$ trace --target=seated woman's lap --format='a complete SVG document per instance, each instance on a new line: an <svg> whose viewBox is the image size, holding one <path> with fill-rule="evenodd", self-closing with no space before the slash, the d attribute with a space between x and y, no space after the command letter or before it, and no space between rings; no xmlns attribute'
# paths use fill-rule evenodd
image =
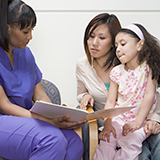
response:
<svg viewBox="0 0 160 160"><path fill-rule="evenodd" d="M155 160L159 160L160 154L160 133L158 134L149 136L143 143L142 147L142 151L140 155L139 156L139 160L143 160L143 159L147 160L151 159Z"/></svg>
<svg viewBox="0 0 160 160"><path fill-rule="evenodd" d="M25 160L26 159L34 159L32 160L41 159L45 159L48 157L58 160L59 159L67 159L69 160L68 156L70 156L70 152L74 152L76 145L76 143L79 143L79 147L82 148L81 141L74 131L70 130L61 130L53 125L43 121L31 118L20 117L12 116L0 116L0 157L3 157L9 159L17 159L15 160L21 159ZM71 138L72 136L72 140L71 142Z"/></svg>

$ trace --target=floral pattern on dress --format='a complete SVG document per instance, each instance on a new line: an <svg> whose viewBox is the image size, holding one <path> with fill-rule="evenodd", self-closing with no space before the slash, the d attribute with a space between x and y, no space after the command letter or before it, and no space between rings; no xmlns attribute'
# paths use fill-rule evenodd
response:
<svg viewBox="0 0 160 160"><path fill-rule="evenodd" d="M116 107L119 107L136 106L135 108L129 111L124 113L125 114L119 115L126 121L131 121L135 120L136 116L137 116L143 100L147 84L147 80L149 72L149 66L148 66L146 61L145 61L134 70L130 70L130 68L127 72L124 67L126 65L122 64L121 64L113 68L110 73L110 78L111 80L119 85L118 92L118 97L115 108ZM152 108L150 112L153 112L156 106L156 93L155 95L155 99Z"/></svg>

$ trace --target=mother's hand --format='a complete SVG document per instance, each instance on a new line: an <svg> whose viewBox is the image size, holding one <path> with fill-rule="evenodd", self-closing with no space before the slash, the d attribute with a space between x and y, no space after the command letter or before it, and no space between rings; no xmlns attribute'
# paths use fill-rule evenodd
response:
<svg viewBox="0 0 160 160"><path fill-rule="evenodd" d="M87 105L90 104L91 107L93 107L94 101L93 97L89 94L87 93L84 95L83 95L80 105L81 110L82 109L86 109L85 110L87 109Z"/></svg>
<svg viewBox="0 0 160 160"><path fill-rule="evenodd" d="M69 122L67 117L65 116L61 117L57 117L52 120L55 126L56 126L61 129L73 129L81 127L85 122L85 120L74 122Z"/></svg>
<svg viewBox="0 0 160 160"><path fill-rule="evenodd" d="M147 137L151 135L152 134L156 134L160 133L160 124L157 122L152 120L148 120L145 125L144 128L144 130L147 135Z"/></svg>

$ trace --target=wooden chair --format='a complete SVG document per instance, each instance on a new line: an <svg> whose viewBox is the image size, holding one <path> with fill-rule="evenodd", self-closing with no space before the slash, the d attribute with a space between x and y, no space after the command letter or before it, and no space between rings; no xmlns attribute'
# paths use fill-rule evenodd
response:
<svg viewBox="0 0 160 160"><path fill-rule="evenodd" d="M89 160L92 160L94 156L96 149L96 148L98 144L98 131L97 120L91 120L93 121L89 121ZM73 130L81 137L81 138L83 142L82 132L82 128L78 128ZM88 105L87 110L89 112L94 112L94 110L90 107Z"/></svg>
<svg viewBox="0 0 160 160"><path fill-rule="evenodd" d="M97 121L95 120L91 120L93 121L89 121L89 160L92 160L97 146L98 144L98 132ZM61 100L60 93L58 89L53 83L48 81L49 80L42 80L42 82L43 88L46 93L50 99L51 99L52 103L61 104ZM82 128L77 128L79 129L74 129L75 132L79 135L83 142L82 132ZM89 112L94 112L92 108L90 107L88 107L87 110ZM72 106L70 105L69 105L67 106Z"/></svg>

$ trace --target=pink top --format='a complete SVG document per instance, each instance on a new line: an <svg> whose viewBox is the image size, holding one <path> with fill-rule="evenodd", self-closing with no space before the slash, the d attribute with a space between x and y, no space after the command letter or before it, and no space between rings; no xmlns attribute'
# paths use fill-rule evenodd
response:
<svg viewBox="0 0 160 160"><path fill-rule="evenodd" d="M118 97L116 105L116 107L121 106L137 106L137 107L127 112L126 112L122 115L120 115L124 117L122 118L128 120L126 119L134 120L136 117L142 104L147 84L147 80L149 72L149 68L150 69L146 62L147 61L144 62L134 70L130 70L126 71L124 68L124 64L121 64L115 67L111 70L110 75L111 80L119 85L118 92ZM152 107L150 112L151 114L154 110L156 106L156 96Z"/></svg>

